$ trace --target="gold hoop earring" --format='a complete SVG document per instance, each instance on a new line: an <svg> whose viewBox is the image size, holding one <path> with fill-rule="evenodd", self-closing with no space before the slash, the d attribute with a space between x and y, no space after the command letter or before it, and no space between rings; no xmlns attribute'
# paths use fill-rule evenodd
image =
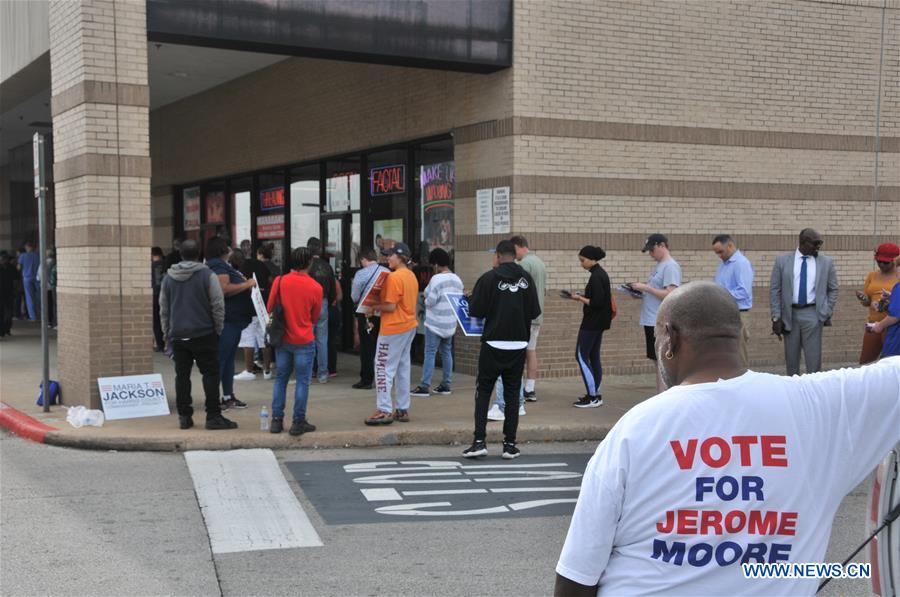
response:
<svg viewBox="0 0 900 597"><path fill-rule="evenodd" d="M670 360L674 358L674 354L671 349L670 347L664 355L664 357L668 360Z"/></svg>

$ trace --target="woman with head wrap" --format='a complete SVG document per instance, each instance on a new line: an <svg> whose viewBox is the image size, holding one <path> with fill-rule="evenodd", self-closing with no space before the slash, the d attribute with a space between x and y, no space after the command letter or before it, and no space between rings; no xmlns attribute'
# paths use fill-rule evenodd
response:
<svg viewBox="0 0 900 597"><path fill-rule="evenodd" d="M584 292L571 295L571 299L583 304L583 317L576 345L576 357L586 388L586 394L572 405L578 408L594 408L602 405L601 385L602 375L602 368L600 360L600 351L603 333L611 327L612 313L612 302L609 277L599 263L605 256L605 251L601 248L589 245L582 248L578 256L581 266L591 274Z"/></svg>

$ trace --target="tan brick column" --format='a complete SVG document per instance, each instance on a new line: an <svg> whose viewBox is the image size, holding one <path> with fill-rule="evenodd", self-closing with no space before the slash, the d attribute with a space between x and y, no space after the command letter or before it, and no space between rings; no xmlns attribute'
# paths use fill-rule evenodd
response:
<svg viewBox="0 0 900 597"><path fill-rule="evenodd" d="M96 378L152 372L152 325L149 253L151 230L150 203L149 104L145 2L139 0L53 0L50 5L50 28L55 191L57 220L59 333L58 358L64 403L100 406Z"/></svg>

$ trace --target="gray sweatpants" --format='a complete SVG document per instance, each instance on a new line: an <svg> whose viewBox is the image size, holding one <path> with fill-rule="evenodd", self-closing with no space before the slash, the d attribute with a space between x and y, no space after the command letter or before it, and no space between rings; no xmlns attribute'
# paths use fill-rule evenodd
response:
<svg viewBox="0 0 900 597"><path fill-rule="evenodd" d="M392 335L379 335L376 346L375 361L375 379L378 410L387 413L393 412L391 391L396 375L396 401L397 409L406 410L410 409L411 345L416 334L416 329L414 328L406 332Z"/></svg>

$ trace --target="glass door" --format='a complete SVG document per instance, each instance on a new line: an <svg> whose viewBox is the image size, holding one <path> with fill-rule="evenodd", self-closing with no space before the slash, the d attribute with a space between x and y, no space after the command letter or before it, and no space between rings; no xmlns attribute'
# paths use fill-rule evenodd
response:
<svg viewBox="0 0 900 597"><path fill-rule="evenodd" d="M349 349L353 344L353 304L349 294L353 276L358 269L359 235L360 229L358 213L345 213L338 215L322 215L322 237L324 256L333 269L341 290L342 298L338 303L340 312L338 316L341 322L340 349ZM330 317L336 313L329 313Z"/></svg>

